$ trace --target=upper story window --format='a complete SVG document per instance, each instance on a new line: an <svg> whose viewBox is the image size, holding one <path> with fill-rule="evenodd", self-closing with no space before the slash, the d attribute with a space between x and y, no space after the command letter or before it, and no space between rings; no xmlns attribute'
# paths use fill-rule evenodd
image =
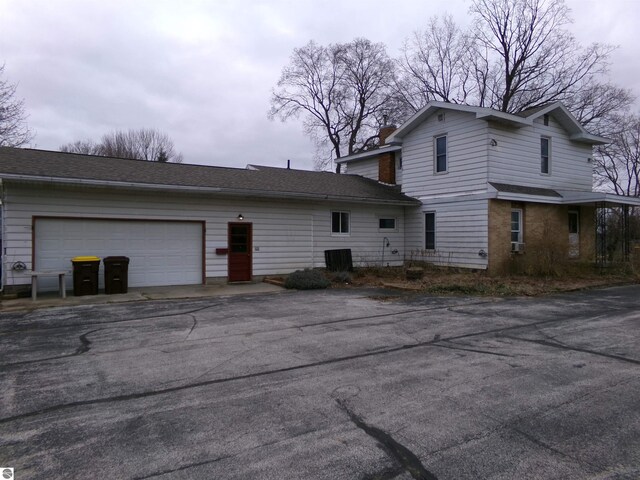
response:
<svg viewBox="0 0 640 480"><path fill-rule="evenodd" d="M332 234L343 235L349 234L350 230L350 216L349 212L341 211L331 211L332 223L332 228L331 230Z"/></svg>
<svg viewBox="0 0 640 480"><path fill-rule="evenodd" d="M541 164L541 168L540 172L543 174L550 174L550 142L551 144L550 138L546 137L541 137L540 146Z"/></svg>
<svg viewBox="0 0 640 480"><path fill-rule="evenodd" d="M443 135L435 138L435 161L434 159L436 173L442 173L447 172L448 165L447 164L447 136Z"/></svg>

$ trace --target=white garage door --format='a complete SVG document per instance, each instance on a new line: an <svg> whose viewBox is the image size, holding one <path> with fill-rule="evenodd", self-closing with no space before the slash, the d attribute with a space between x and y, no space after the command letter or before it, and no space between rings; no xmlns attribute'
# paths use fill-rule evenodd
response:
<svg viewBox="0 0 640 480"><path fill-rule="evenodd" d="M129 269L129 287L201 284L203 259L202 244L202 224L197 222L139 221L37 218L35 222L35 270L68 270L67 288L72 288L72 269L71 258L78 256L97 256L101 258L109 256L126 256L130 258ZM56 279L42 278L39 282L39 288L43 290L56 290ZM104 288L104 271L102 262L100 263L99 288Z"/></svg>

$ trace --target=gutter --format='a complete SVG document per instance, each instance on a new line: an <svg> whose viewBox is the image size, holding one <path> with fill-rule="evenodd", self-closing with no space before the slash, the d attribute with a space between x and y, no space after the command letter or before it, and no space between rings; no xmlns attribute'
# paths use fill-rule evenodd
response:
<svg viewBox="0 0 640 480"><path fill-rule="evenodd" d="M301 193L297 192L276 192L264 190L236 189L216 187L183 186L177 185L148 184L132 182L106 181L83 179L72 179L44 176L36 176L16 174L0 174L0 179L28 182L38 182L67 185L72 185L113 187L129 189L140 189L179 192L191 192L217 194L233 196L303 199L350 202L406 206L412 206L420 204L419 200L386 200L364 197L354 197L334 195Z"/></svg>

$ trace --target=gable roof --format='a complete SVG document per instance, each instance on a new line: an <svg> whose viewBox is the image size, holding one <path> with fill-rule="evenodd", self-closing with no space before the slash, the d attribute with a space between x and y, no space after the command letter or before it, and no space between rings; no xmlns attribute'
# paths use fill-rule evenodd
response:
<svg viewBox="0 0 640 480"><path fill-rule="evenodd" d="M68 184L97 185L117 187L164 189L259 197L300 198L405 205L413 205L420 202L401 193L399 188L383 185L373 180L354 175L286 169L271 167L257 167L246 169L171 163L163 163L108 157L93 156L41 150L0 147L0 178L8 180L39 181Z"/></svg>
<svg viewBox="0 0 640 480"><path fill-rule="evenodd" d="M403 138L428 118L439 110L447 110L465 112L475 114L475 118L505 124L517 128L532 126L535 119L546 114L552 114L567 131L571 140L591 144L602 144L609 143L608 139L589 133L561 102L557 102L523 111L518 114L507 113L484 107L455 104L444 102L432 101L415 114L387 138L387 144L400 143Z"/></svg>

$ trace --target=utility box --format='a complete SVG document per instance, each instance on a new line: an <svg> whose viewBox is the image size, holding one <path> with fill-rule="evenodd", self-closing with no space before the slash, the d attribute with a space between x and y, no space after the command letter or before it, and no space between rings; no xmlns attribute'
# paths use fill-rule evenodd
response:
<svg viewBox="0 0 640 480"><path fill-rule="evenodd" d="M353 271L353 266L351 249L338 249L334 250L324 250L326 268L330 271Z"/></svg>
<svg viewBox="0 0 640 480"><path fill-rule="evenodd" d="M98 285L100 258L93 256L79 256L71 259L73 266L73 290L75 296L90 295L98 295Z"/></svg>
<svg viewBox="0 0 640 480"><path fill-rule="evenodd" d="M130 259L125 256L110 256L103 259L104 265L105 291L106 294L118 294L127 293L128 289L128 267Z"/></svg>

